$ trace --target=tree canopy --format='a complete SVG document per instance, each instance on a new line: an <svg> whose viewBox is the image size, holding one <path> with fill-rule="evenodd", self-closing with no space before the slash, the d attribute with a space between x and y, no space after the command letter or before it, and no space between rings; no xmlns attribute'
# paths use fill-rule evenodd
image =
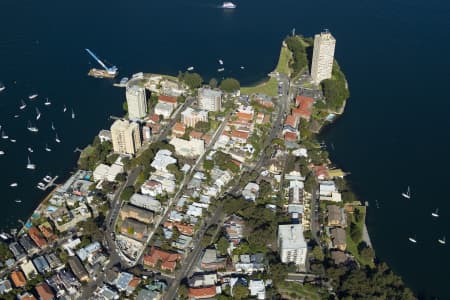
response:
<svg viewBox="0 0 450 300"><path fill-rule="evenodd" d="M306 49L301 40L298 36L290 36L285 39L287 46L292 53L293 55L293 59L290 64L290 66L293 71L290 77L294 77L300 73L303 69L308 67L308 61L307 56Z"/></svg>
<svg viewBox="0 0 450 300"><path fill-rule="evenodd" d="M239 81L233 78L226 78L221 82L220 87L223 91L231 93L232 92L234 92L240 89L240 85Z"/></svg>
<svg viewBox="0 0 450 300"><path fill-rule="evenodd" d="M193 73L187 72L184 73L180 72L179 77L180 80L182 81L192 89L197 88L198 88L201 86L203 82L203 78L197 73Z"/></svg>

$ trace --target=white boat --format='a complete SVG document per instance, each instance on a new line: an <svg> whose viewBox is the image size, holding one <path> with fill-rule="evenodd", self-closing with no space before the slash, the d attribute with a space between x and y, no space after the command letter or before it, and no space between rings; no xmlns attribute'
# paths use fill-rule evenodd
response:
<svg viewBox="0 0 450 300"><path fill-rule="evenodd" d="M8 240L9 238L9 237L6 233L2 232L4 233L0 233L0 238L2 238L4 240Z"/></svg>
<svg viewBox="0 0 450 300"><path fill-rule="evenodd" d="M413 243L417 243L416 239L412 237L409 237L408 240Z"/></svg>
<svg viewBox="0 0 450 300"><path fill-rule="evenodd" d="M75 119L75 114L72 108L71 113L72 120L73 119Z"/></svg>
<svg viewBox="0 0 450 300"><path fill-rule="evenodd" d="M36 93L29 95L28 99L29 98L31 100L32 100L38 97L38 94Z"/></svg>
<svg viewBox="0 0 450 300"><path fill-rule="evenodd" d="M10 184L10 187L17 187L18 185L18 183L16 182L14 182Z"/></svg>
<svg viewBox="0 0 450 300"><path fill-rule="evenodd" d="M17 203L21 203L23 201L19 199L16 199L15 202Z"/></svg>
<svg viewBox="0 0 450 300"><path fill-rule="evenodd" d="M240 70L241 68L242 70L246 68L244 66L240 66Z"/></svg>
<svg viewBox="0 0 450 300"><path fill-rule="evenodd" d="M14 118L19 118L21 116L19 115L14 115Z"/></svg>
<svg viewBox="0 0 450 300"><path fill-rule="evenodd" d="M67 108L64 104L63 112L66 112L67 110Z"/></svg>
<svg viewBox="0 0 450 300"><path fill-rule="evenodd" d="M220 65L223 65L223 62L220 58L218 61Z"/></svg>
<svg viewBox="0 0 450 300"><path fill-rule="evenodd" d="M13 143L16 143L16 139L11 139L9 140Z"/></svg>
<svg viewBox="0 0 450 300"><path fill-rule="evenodd" d="M5 152L0 150L0 155L5 155Z"/></svg>
<svg viewBox="0 0 450 300"><path fill-rule="evenodd" d="M0 92L6 89L6 88L3 83L0 83Z"/></svg>
<svg viewBox="0 0 450 300"><path fill-rule="evenodd" d="M438 218L439 216L439 210L437 207L436 210L432 213L431 214L432 217Z"/></svg>
<svg viewBox="0 0 450 300"><path fill-rule="evenodd" d="M54 132L55 129L55 127L52 121L51 126L51 128Z"/></svg>
<svg viewBox="0 0 450 300"><path fill-rule="evenodd" d="M230 2L223 2L223 3L221 7L222 8L232 9L236 8L236 5L234 3Z"/></svg>
<svg viewBox="0 0 450 300"><path fill-rule="evenodd" d="M37 132L39 131L37 127L32 125L30 121L28 121L27 129L31 132Z"/></svg>
<svg viewBox="0 0 450 300"><path fill-rule="evenodd" d="M47 143L45 146L45 151L50 152L53 150L47 146Z"/></svg>
<svg viewBox="0 0 450 300"><path fill-rule="evenodd" d="M195 67L191 66L186 69L189 71L191 71L195 69L193 68Z"/></svg>
<svg viewBox="0 0 450 300"><path fill-rule="evenodd" d="M61 141L56 133L55 140L57 143L60 143Z"/></svg>
<svg viewBox="0 0 450 300"><path fill-rule="evenodd" d="M8 139L9 137L10 136L6 135L4 131L2 131L1 136L2 139Z"/></svg>
<svg viewBox="0 0 450 300"><path fill-rule="evenodd" d="M446 243L446 237L444 236L443 238L439 239L438 240L439 243L443 245L447 244Z"/></svg>
<svg viewBox="0 0 450 300"><path fill-rule="evenodd" d="M35 170L36 166L36 165L31 163L29 156L28 158L28 162L26 168L31 170Z"/></svg>
<svg viewBox="0 0 450 300"><path fill-rule="evenodd" d="M41 116L41 114L38 108L36 108L36 120L39 120Z"/></svg>
<svg viewBox="0 0 450 300"><path fill-rule="evenodd" d="M26 107L26 103L22 100L21 99L21 104L19 108L21 110L25 109Z"/></svg>
<svg viewBox="0 0 450 300"><path fill-rule="evenodd" d="M41 182L40 181L37 185L37 187L42 189L45 188L45 184Z"/></svg>
<svg viewBox="0 0 450 300"><path fill-rule="evenodd" d="M47 97L46 100L44 103L44 105L48 106L52 104L51 103L49 99Z"/></svg>
<svg viewBox="0 0 450 300"><path fill-rule="evenodd" d="M222 72L226 69L222 68L217 69L218 72Z"/></svg>
<svg viewBox="0 0 450 300"><path fill-rule="evenodd" d="M43 179L43 181L47 182L45 183L50 183L52 179L52 177L48 175L46 175Z"/></svg>
<svg viewBox="0 0 450 300"><path fill-rule="evenodd" d="M31 153L33 153L34 152L32 148L30 147L28 147L27 150Z"/></svg>
<svg viewBox="0 0 450 300"><path fill-rule="evenodd" d="M411 193L410 188L408 185L407 191L401 194L404 198L409 199L411 198Z"/></svg>

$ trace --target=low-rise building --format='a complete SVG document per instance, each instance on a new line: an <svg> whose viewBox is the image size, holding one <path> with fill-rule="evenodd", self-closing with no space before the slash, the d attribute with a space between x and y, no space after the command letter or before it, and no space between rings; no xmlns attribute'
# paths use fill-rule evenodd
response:
<svg viewBox="0 0 450 300"><path fill-rule="evenodd" d="M191 157L189 158L197 157L203 154L205 150L204 141L202 140L197 139L193 139L188 141L183 139L177 138L173 138L169 143L175 147L175 152L179 155L183 156L184 157Z"/></svg>
<svg viewBox="0 0 450 300"><path fill-rule="evenodd" d="M169 119L174 109L173 105L166 103L158 102L155 107L154 110L155 114L160 115L162 115L164 119Z"/></svg>
<svg viewBox="0 0 450 300"><path fill-rule="evenodd" d="M342 251L345 251L346 249L347 244L346 243L346 233L344 229L340 228L334 228L330 230L330 231L333 247L334 248L336 248Z"/></svg>
<svg viewBox="0 0 450 300"><path fill-rule="evenodd" d="M47 247L47 242L40 232L37 228L33 226L29 229L28 233L30 237L39 248L42 249L46 247Z"/></svg>
<svg viewBox="0 0 450 300"><path fill-rule="evenodd" d="M20 288L25 286L27 282L27 280L25 277L23 272L18 270L11 272L11 279L13 283L16 288Z"/></svg>
<svg viewBox="0 0 450 300"><path fill-rule="evenodd" d="M141 187L141 193L145 195L148 195L154 197L163 193L163 191L162 184L159 182L155 180L148 180L144 182Z"/></svg>
<svg viewBox="0 0 450 300"><path fill-rule="evenodd" d="M259 192L259 185L255 183L251 182L249 182L245 187L243 191L242 192L242 196L243 196L245 200L255 202Z"/></svg>
<svg viewBox="0 0 450 300"><path fill-rule="evenodd" d="M304 266L306 262L307 252L307 245L303 235L303 226L300 224L288 224L284 225L278 225L278 247L282 263L290 263L292 262L300 266Z"/></svg>
<svg viewBox="0 0 450 300"><path fill-rule="evenodd" d="M184 124L177 122L172 128L172 134L177 137L181 137L185 134L186 130L186 126Z"/></svg>
<svg viewBox="0 0 450 300"><path fill-rule="evenodd" d="M266 299L266 297L265 284L263 280L250 280L249 285L248 287L250 292L250 296L255 297L255 295L257 299L262 300Z"/></svg>
<svg viewBox="0 0 450 300"><path fill-rule="evenodd" d="M77 257L69 257L68 262L69 265L72 271L79 281L84 282L90 281L89 280L89 276L85 268L81 262Z"/></svg>
<svg viewBox="0 0 450 300"><path fill-rule="evenodd" d="M17 299L20 300L37 300L35 296L32 294L28 292L25 292L25 293L17 295Z"/></svg>
<svg viewBox="0 0 450 300"><path fill-rule="evenodd" d="M173 164L174 164L178 161L173 157L172 156L172 152L168 150L164 149L160 149L156 154L151 164L152 167L159 171L168 173L167 166Z"/></svg>
<svg viewBox="0 0 450 300"><path fill-rule="evenodd" d="M174 271L176 267L177 261L181 259L181 255L177 253L173 253L161 250L154 247L152 247L149 254L145 255L144 256L143 262L144 266L150 267L153 268L157 266L158 262L162 263L160 264L162 270L166 270L172 272Z"/></svg>
<svg viewBox="0 0 450 300"><path fill-rule="evenodd" d="M37 248L35 244L29 236L28 234L24 234L19 238L19 242L20 244L27 253L28 255L32 255L38 252L39 249Z"/></svg>
<svg viewBox="0 0 450 300"><path fill-rule="evenodd" d="M182 112L181 113L181 122L185 125L189 127L193 127L194 128L198 122L208 122L208 112L205 110L196 110L192 108L188 107Z"/></svg>
<svg viewBox="0 0 450 300"><path fill-rule="evenodd" d="M189 292L188 295L189 299L209 299L214 297L217 295L217 291L215 286L211 286L209 287L189 288Z"/></svg>
<svg viewBox="0 0 450 300"><path fill-rule="evenodd" d="M155 213L158 213L162 211L162 207L160 202L152 197L151 196L143 195L135 193L131 196L130 200L129 200L131 204L137 207L143 208L147 210L151 211Z"/></svg>
<svg viewBox="0 0 450 300"><path fill-rule="evenodd" d="M51 271L51 270L50 266L46 260L43 256L38 256L32 260L34 265L39 273L42 274L44 274Z"/></svg>
<svg viewBox="0 0 450 300"><path fill-rule="evenodd" d="M105 181L111 182L116 181L116 179L117 175L124 172L123 165L120 165L115 163L110 166L103 164L99 164L95 169L93 173L94 181L107 180Z"/></svg>
<svg viewBox="0 0 450 300"><path fill-rule="evenodd" d="M226 259L222 257L218 257L216 249L206 249L203 254L200 265L201 269L209 271L221 269L225 268L226 264Z"/></svg>
<svg viewBox="0 0 450 300"><path fill-rule="evenodd" d="M120 232L125 235L132 237L139 240L144 240L148 233L147 225L143 223L136 220L129 218L127 218L123 220L120 228Z"/></svg>
<svg viewBox="0 0 450 300"><path fill-rule="evenodd" d="M240 217L236 215L230 215L224 222L225 234L228 240L234 244L234 245L238 245L243 237L243 232L245 228L245 221Z"/></svg>
<svg viewBox="0 0 450 300"><path fill-rule="evenodd" d="M329 205L327 206L328 216L328 226L333 227L333 226L342 227L346 227L347 225L346 215L344 209L339 207L335 205Z"/></svg>
<svg viewBox="0 0 450 300"><path fill-rule="evenodd" d="M178 104L177 102L177 98L175 97L164 95L159 95L158 98L158 103L164 103L170 105L175 109L176 108Z"/></svg>
<svg viewBox="0 0 450 300"><path fill-rule="evenodd" d="M132 218L146 224L150 224L153 220L153 212L132 205L126 204L125 204L120 211L119 215L120 215L121 220L123 220L127 218Z"/></svg>
<svg viewBox="0 0 450 300"><path fill-rule="evenodd" d="M41 282L35 286L35 289L37 293L39 296L39 300L51 300L55 299L55 296L53 292L47 283L43 282Z"/></svg>
<svg viewBox="0 0 450 300"><path fill-rule="evenodd" d="M18 242L13 242L9 244L9 248L12 253L16 259L17 260L19 261L25 259L26 257L26 252Z"/></svg>
<svg viewBox="0 0 450 300"><path fill-rule="evenodd" d="M20 267L21 269L25 275L28 281L29 280L33 278L37 275L37 271L32 262L33 261L28 260L27 261L21 264Z"/></svg>

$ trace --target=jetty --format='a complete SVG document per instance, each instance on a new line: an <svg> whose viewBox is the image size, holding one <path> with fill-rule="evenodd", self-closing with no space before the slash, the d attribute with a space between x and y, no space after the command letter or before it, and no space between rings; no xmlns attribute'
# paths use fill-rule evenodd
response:
<svg viewBox="0 0 450 300"><path fill-rule="evenodd" d="M54 183L58 178L58 176L53 177L49 182L47 182L43 186L39 186L38 184L37 188L43 191L45 191L50 187L54 186L56 184Z"/></svg>

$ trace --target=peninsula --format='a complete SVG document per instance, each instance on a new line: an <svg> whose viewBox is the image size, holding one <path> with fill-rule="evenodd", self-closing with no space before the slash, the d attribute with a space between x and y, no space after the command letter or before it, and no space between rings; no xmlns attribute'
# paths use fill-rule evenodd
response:
<svg viewBox="0 0 450 300"><path fill-rule="evenodd" d="M241 87L239 81L233 78L218 80L212 77L206 84L199 74L188 71L179 73L177 77L156 74L138 73L116 85L125 88L124 117L114 117L110 130L101 130L92 143L81 152L76 172L47 196L17 235L3 234L0 249L1 268L0 295L2 299L326 299L415 299L412 293L386 265L377 260L365 227L366 208L353 193L345 178L346 173L332 164L324 143L319 142L317 136L321 129L343 113L349 94L348 84L334 57L336 39L326 30L312 38L290 35L283 41L277 66L265 82L251 87Z"/></svg>

